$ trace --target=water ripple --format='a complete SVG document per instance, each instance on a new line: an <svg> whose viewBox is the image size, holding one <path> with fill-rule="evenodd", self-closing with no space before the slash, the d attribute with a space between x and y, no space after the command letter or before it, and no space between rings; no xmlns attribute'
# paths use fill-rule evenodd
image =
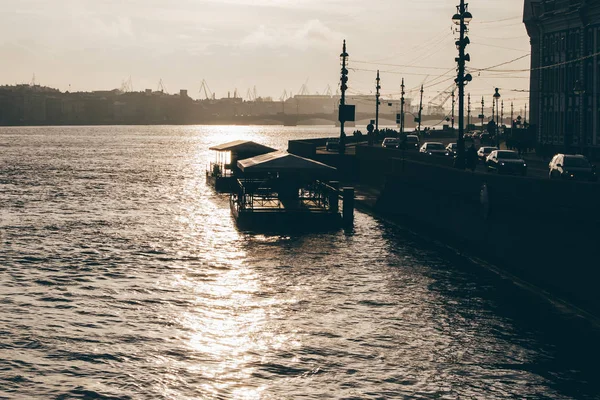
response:
<svg viewBox="0 0 600 400"><path fill-rule="evenodd" d="M0 128L0 138L8 139L0 163L0 398L105 399L274 399L291 398L388 399L392 398L595 399L600 391L597 378L598 332L581 320L557 310L485 270L366 214L357 213L355 230L285 235L256 234L235 230L226 199L205 186L204 171L210 145L243 137L283 149L291 136L322 137L323 129L244 127L75 127L71 128Z"/></svg>

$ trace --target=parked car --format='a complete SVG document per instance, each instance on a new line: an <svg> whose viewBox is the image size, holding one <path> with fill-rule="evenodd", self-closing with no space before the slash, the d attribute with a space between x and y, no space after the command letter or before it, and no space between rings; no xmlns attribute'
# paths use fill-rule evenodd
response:
<svg viewBox="0 0 600 400"><path fill-rule="evenodd" d="M457 143L451 143L446 146L446 155L451 156L452 156L456 155L457 151Z"/></svg>
<svg viewBox="0 0 600 400"><path fill-rule="evenodd" d="M398 148L399 144L399 139L395 138L391 138L389 137L384 139L382 143L382 147L387 148Z"/></svg>
<svg viewBox="0 0 600 400"><path fill-rule="evenodd" d="M416 135L407 135L406 138L406 149L409 150L418 150L419 148L419 137Z"/></svg>
<svg viewBox="0 0 600 400"><path fill-rule="evenodd" d="M487 158L491 152L498 149L497 147L483 146L478 149L477 153L478 159L480 162L485 164Z"/></svg>
<svg viewBox="0 0 600 400"><path fill-rule="evenodd" d="M556 154L549 164L549 179L556 179L578 180L593 181L597 181L598 179L595 166L590 164L586 157L582 155L574 155Z"/></svg>
<svg viewBox="0 0 600 400"><path fill-rule="evenodd" d="M439 142L425 142L420 149L420 153L422 153L430 155L442 155L442 156L446 155L446 150L443 144Z"/></svg>
<svg viewBox="0 0 600 400"><path fill-rule="evenodd" d="M527 165L526 163L517 152L509 150L493 150L486 159L486 168L489 173L494 171L500 174L512 174L525 176L527 172Z"/></svg>
<svg viewBox="0 0 600 400"><path fill-rule="evenodd" d="M339 150L339 139L335 138L331 138L326 140L326 150L329 151L334 151Z"/></svg>

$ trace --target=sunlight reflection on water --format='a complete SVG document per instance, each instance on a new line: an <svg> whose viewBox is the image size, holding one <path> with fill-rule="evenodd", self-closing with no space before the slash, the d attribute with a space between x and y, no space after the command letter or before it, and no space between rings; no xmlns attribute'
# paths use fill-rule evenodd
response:
<svg viewBox="0 0 600 400"><path fill-rule="evenodd" d="M204 183L209 146L244 138L284 150L289 139L337 135L335 127L166 127L0 128L0 137L7 143L0 159L0 304L0 397L19 398L225 399L338 398L554 398L597 398L598 386L585 357L595 361L597 353L570 319L540 304L506 282L366 214L357 213L354 230L311 234L263 235L237 231L231 218L227 197L215 193Z"/></svg>

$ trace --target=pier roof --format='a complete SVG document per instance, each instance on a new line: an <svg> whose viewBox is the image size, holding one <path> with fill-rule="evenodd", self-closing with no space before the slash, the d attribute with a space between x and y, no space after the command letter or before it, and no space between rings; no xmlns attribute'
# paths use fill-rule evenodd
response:
<svg viewBox="0 0 600 400"><path fill-rule="evenodd" d="M328 165L309 159L297 156L284 151L277 151L243 160L238 161L237 166L245 173L289 172L308 173L318 176L331 175L335 173L337 169Z"/></svg>
<svg viewBox="0 0 600 400"><path fill-rule="evenodd" d="M276 149L266 146L260 144L252 141L240 140L230 142L210 147L209 149L212 150L222 152L227 151L239 153L251 153L262 154L276 151Z"/></svg>

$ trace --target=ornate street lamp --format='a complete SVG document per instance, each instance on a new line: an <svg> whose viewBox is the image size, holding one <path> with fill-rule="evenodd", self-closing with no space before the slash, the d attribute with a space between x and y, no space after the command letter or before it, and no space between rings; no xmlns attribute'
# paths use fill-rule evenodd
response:
<svg viewBox="0 0 600 400"><path fill-rule="evenodd" d="M499 92L499 88L495 88L495 92L493 96L493 97L495 101L496 115L496 135L497 147L500 148L499 128L500 120L499 122L498 107L498 103L501 96Z"/></svg>
<svg viewBox="0 0 600 400"><path fill-rule="evenodd" d="M464 88L468 82L472 81L472 76L465 73L465 63L470 61L470 55L465 53L465 50L470 41L466 34L469 31L467 27L473 18L472 14L468 11L468 4L461 0L457 8L457 12L452 18L453 23L459 27L459 39L455 43L459 53L458 57L454 59L457 63L457 77L455 81L458 87L458 93L459 113L456 168L465 169L464 117Z"/></svg>

